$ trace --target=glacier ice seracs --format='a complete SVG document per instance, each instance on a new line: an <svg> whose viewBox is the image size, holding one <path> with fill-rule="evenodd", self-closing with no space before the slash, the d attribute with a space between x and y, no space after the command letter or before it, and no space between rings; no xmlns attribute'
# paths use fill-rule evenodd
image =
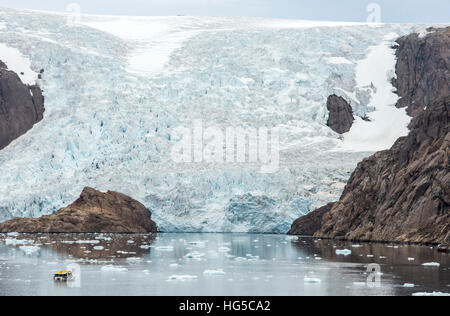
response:
<svg viewBox="0 0 450 316"><path fill-rule="evenodd" d="M30 61L33 71L46 70L40 83L45 95L45 118L25 135L0 152L0 221L17 216L34 217L51 213L75 200L85 186L122 192L144 203L153 213L153 218L164 232L264 232L285 233L295 219L315 208L337 199L356 164L371 152L343 149L340 137L327 127L326 97L333 92L352 102L355 115L362 116L374 111L370 91L357 89L355 74L357 62L366 58L369 46L393 44L394 39L386 40L386 35L392 33L400 35L423 30L426 26L402 25L358 25L238 18L196 18L192 17L126 18L83 16L80 24L68 25L64 15L0 9L0 43L17 50ZM280 127L280 168L273 174L261 174L258 166L247 164L174 164L170 158L170 150L177 139L172 132L178 126L189 126L194 119L202 120L207 126ZM118 32L124 24L130 32Z"/></svg>

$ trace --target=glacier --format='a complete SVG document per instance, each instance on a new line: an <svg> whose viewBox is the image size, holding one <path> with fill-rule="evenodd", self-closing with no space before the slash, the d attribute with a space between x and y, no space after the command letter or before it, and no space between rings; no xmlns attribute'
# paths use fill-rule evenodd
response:
<svg viewBox="0 0 450 316"><path fill-rule="evenodd" d="M327 117L326 100L332 92L350 101L356 115L361 117L385 109L397 113L392 104L375 104L376 90L356 82L358 63L368 57L371 47L385 45L384 50L393 58L391 46L395 40L386 36L393 33L399 36L425 30L426 25L398 25L295 21L248 18L193 17L115 17L85 16L75 25L68 24L66 14L0 9L0 44L19 51L30 62L32 71L46 70L38 82L45 94L45 118L25 135L0 152L0 221L16 217L36 217L49 214L74 201L85 186L122 192L144 203L152 212L152 216L162 232L247 232L286 233L295 219L324 204L337 200L357 163L372 153L373 149L354 145L344 146L345 140L326 126ZM202 120L206 126L280 127L280 168L274 173L261 173L258 165L244 163L224 164L173 163L170 156L171 148L180 139L174 136L174 129L180 126L190 126L194 120ZM406 132L405 126L400 126L392 141ZM387 81L395 74L381 73ZM380 74L374 74L376 83L380 81ZM382 91L391 90L383 84Z"/></svg>

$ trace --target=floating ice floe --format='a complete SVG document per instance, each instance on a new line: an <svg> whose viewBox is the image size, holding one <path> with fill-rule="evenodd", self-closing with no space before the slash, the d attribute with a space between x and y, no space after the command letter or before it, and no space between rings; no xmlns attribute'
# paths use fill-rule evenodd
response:
<svg viewBox="0 0 450 316"><path fill-rule="evenodd" d="M36 246L20 246L22 247L18 247L24 252L25 252L26 255L31 255L40 250L40 248Z"/></svg>
<svg viewBox="0 0 450 316"><path fill-rule="evenodd" d="M336 254L338 255L342 255L347 256L352 254L352 251L347 249L342 249L344 250L336 250Z"/></svg>
<svg viewBox="0 0 450 316"><path fill-rule="evenodd" d="M61 243L66 244L98 244L101 242L98 240L78 240L76 241L61 241Z"/></svg>
<svg viewBox="0 0 450 316"><path fill-rule="evenodd" d="M104 247L102 246L94 246L93 249L99 251L104 250Z"/></svg>
<svg viewBox="0 0 450 316"><path fill-rule="evenodd" d="M155 248L156 251L171 252L175 249L174 248L173 246L160 246Z"/></svg>
<svg viewBox="0 0 450 316"><path fill-rule="evenodd" d="M143 259L142 258L136 257L130 257L125 259L127 260L126 261L134 263L132 262L139 262Z"/></svg>
<svg viewBox="0 0 450 316"><path fill-rule="evenodd" d="M224 273L223 269L218 269L216 270L206 270L202 273L206 276L223 276L225 275L225 271Z"/></svg>
<svg viewBox="0 0 450 316"><path fill-rule="evenodd" d="M21 240L13 238L6 238L5 240L5 244L8 245L16 246L17 245L22 245L33 244L34 242L33 240L29 240L23 239Z"/></svg>
<svg viewBox="0 0 450 316"><path fill-rule="evenodd" d="M307 283L314 284L321 283L321 279L312 277L306 277L306 275L304 278L304 282Z"/></svg>
<svg viewBox="0 0 450 316"><path fill-rule="evenodd" d="M191 241L193 242L188 242L187 245L196 247L201 248L205 248L206 246L206 242L204 241Z"/></svg>
<svg viewBox="0 0 450 316"><path fill-rule="evenodd" d="M365 282L353 282L353 285L358 286L365 286L368 284Z"/></svg>
<svg viewBox="0 0 450 316"><path fill-rule="evenodd" d="M431 263L426 263L422 264L422 266L429 267L440 267L440 264L435 262L429 262Z"/></svg>
<svg viewBox="0 0 450 316"><path fill-rule="evenodd" d="M200 252L195 251L190 253L189 253L186 255L185 256L186 259L198 260L202 260L205 256L205 254L204 253L200 253Z"/></svg>
<svg viewBox="0 0 450 316"><path fill-rule="evenodd" d="M402 286L405 288L412 288L416 286L414 284L406 283Z"/></svg>
<svg viewBox="0 0 450 316"><path fill-rule="evenodd" d="M408 258L408 261L415 261L415 258Z"/></svg>
<svg viewBox="0 0 450 316"><path fill-rule="evenodd" d="M168 266L171 268L178 268L179 266L179 264L175 263L171 264Z"/></svg>
<svg viewBox="0 0 450 316"><path fill-rule="evenodd" d="M419 292L417 293L413 293L412 296L442 296L442 297L446 296L450 296L450 293L434 292L430 293L424 292Z"/></svg>
<svg viewBox="0 0 450 316"><path fill-rule="evenodd" d="M128 271L128 269L120 266L107 265L109 266L103 266L101 269L102 272L124 272Z"/></svg>
<svg viewBox="0 0 450 316"><path fill-rule="evenodd" d="M232 250L228 247L220 247L218 250L219 252L224 253L230 252Z"/></svg>
<svg viewBox="0 0 450 316"><path fill-rule="evenodd" d="M197 276L193 275L173 275L169 277L167 281L179 281L183 282L186 281L190 281L197 280L198 278Z"/></svg>

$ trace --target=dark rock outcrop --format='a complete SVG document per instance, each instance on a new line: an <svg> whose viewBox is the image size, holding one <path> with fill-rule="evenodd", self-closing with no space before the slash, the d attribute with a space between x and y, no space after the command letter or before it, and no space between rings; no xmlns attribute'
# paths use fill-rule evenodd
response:
<svg viewBox="0 0 450 316"><path fill-rule="evenodd" d="M133 199L121 193L113 192L102 193L91 188L86 187L81 194L80 198L67 207L63 208L51 215L38 218L29 219L25 218L16 218L0 224L0 232L5 233L11 232L28 233L153 233L157 232L157 226L151 219L151 213L145 206Z"/></svg>
<svg viewBox="0 0 450 316"><path fill-rule="evenodd" d="M12 71L8 70L6 65L0 61L0 150L4 148L14 140L27 132L35 124L43 119L44 107L44 98L41 89L36 85L30 86L23 84L18 75Z"/></svg>
<svg viewBox="0 0 450 316"><path fill-rule="evenodd" d="M293 224L288 234L292 235L311 236L321 228L323 215L329 211L330 211L334 204L335 203L329 203L329 204L311 212L304 216L296 220Z"/></svg>
<svg viewBox="0 0 450 316"><path fill-rule="evenodd" d="M423 37L418 34L412 34L402 37L396 41L400 45L396 51L397 59L396 69L397 79L393 79L393 84L397 89L397 93L401 98L397 104L399 108L407 107L408 114L415 117L431 102L446 96L450 95L449 81L450 75L450 27L438 29L431 28L427 30L430 33Z"/></svg>
<svg viewBox="0 0 450 316"><path fill-rule="evenodd" d="M341 97L334 95L330 95L327 100L327 108L329 112L329 116L327 124L331 129L337 133L342 134L347 132L350 130L354 120L352 108L347 102L346 100Z"/></svg>
<svg viewBox="0 0 450 316"><path fill-rule="evenodd" d="M295 226L306 226L311 222L323 222L314 234L315 237L364 241L408 242L419 243L450 244L450 167L449 163L450 149L449 117L450 95L448 87L449 81L450 27L441 30L429 29L431 33L424 37L414 34L399 39L396 85L402 98L399 102L398 107L408 106L408 112L415 117L410 126L411 131L407 137L400 138L390 150L379 152L359 163L347 184L339 201L332 205L329 211L311 213L316 219L302 217L296 221ZM299 233L293 227L292 234Z"/></svg>

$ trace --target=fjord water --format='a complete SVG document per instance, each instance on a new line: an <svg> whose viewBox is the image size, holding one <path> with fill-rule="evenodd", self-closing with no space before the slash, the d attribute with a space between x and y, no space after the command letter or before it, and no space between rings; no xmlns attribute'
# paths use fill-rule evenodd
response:
<svg viewBox="0 0 450 316"><path fill-rule="evenodd" d="M411 295L415 293L450 292L450 255L437 252L436 248L416 245L359 244L273 235L243 234L169 234L147 235L72 234L52 235L14 235L0 235L0 295L192 295L196 296L215 295ZM54 272L75 264L79 265L80 275L77 280L66 284L56 283L52 279ZM381 271L379 284L368 282L367 266L373 263L379 264ZM427 266L423 263L440 263Z"/></svg>

